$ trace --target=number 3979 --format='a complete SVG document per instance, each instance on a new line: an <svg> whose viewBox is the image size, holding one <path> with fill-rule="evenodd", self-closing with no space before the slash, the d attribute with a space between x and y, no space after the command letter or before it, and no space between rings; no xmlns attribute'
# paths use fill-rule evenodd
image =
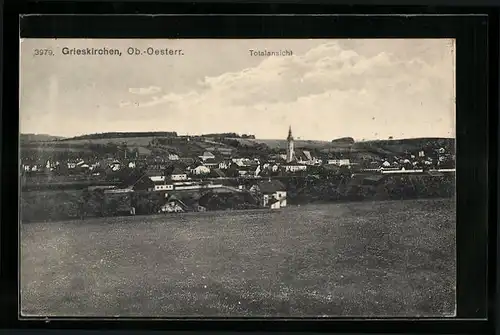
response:
<svg viewBox="0 0 500 335"><path fill-rule="evenodd" d="M52 56L54 55L53 50L49 49L34 49L33 54L35 56Z"/></svg>

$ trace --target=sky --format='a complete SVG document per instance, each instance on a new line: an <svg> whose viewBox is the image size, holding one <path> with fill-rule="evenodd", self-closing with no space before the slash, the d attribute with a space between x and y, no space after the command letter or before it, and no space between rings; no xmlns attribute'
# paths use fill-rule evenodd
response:
<svg viewBox="0 0 500 335"><path fill-rule="evenodd" d="M23 39L21 43L20 76L20 132L69 137L91 133L141 131L176 131L180 134L197 134L223 132L254 134L257 138L268 139L286 138L290 125L295 137L306 140L330 140L342 137L352 137L358 140L425 137L455 137L455 42L449 39L311 39L307 40L267 39L186 39L182 40L106 39ZM123 56L62 55L64 48L118 48ZM131 56L126 53L129 47L145 50L149 47L156 48L183 49L183 56ZM293 56L251 56L249 49L274 51L292 50ZM53 56L34 56L35 49L52 49Z"/></svg>

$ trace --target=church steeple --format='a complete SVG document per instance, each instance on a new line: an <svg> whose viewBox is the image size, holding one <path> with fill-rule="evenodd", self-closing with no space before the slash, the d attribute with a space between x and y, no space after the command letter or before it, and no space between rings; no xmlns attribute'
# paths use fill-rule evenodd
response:
<svg viewBox="0 0 500 335"><path fill-rule="evenodd" d="M293 139L291 125L289 127L288 138L287 136L287 141L293 141Z"/></svg>
<svg viewBox="0 0 500 335"><path fill-rule="evenodd" d="M294 140L292 134L291 126L289 126L289 130L287 140L287 162L289 163L293 161L295 157L294 148Z"/></svg>

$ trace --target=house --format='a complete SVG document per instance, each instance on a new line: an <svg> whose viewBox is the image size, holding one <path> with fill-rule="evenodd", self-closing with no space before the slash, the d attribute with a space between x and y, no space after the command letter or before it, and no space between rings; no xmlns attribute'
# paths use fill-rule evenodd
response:
<svg viewBox="0 0 500 335"><path fill-rule="evenodd" d="M162 206L161 205L160 212L165 213L178 213L185 212L185 211L180 204L176 201L168 201L167 203Z"/></svg>
<svg viewBox="0 0 500 335"><path fill-rule="evenodd" d="M199 158L203 161L207 160L208 159L215 159L215 155L209 151L205 151L202 156L199 156Z"/></svg>
<svg viewBox="0 0 500 335"><path fill-rule="evenodd" d="M188 179L187 175L188 174L176 167L173 171L171 177L172 180L175 181L187 180Z"/></svg>
<svg viewBox="0 0 500 335"><path fill-rule="evenodd" d="M203 161L203 165L209 168L214 168L218 167L220 162L216 161L215 158L208 158Z"/></svg>
<svg viewBox="0 0 500 335"><path fill-rule="evenodd" d="M342 166L346 165L350 165L350 160L348 159L329 159L328 161L327 159L327 164L334 165Z"/></svg>
<svg viewBox="0 0 500 335"><path fill-rule="evenodd" d="M277 180L268 180L259 182L251 187L249 191L257 195L258 195L262 206L271 208L272 209L278 209L287 205L286 198L286 188L283 183Z"/></svg>
<svg viewBox="0 0 500 335"><path fill-rule="evenodd" d="M229 169L232 163L232 162L226 160L224 161L219 162L218 168L222 170L224 170Z"/></svg>
<svg viewBox="0 0 500 335"><path fill-rule="evenodd" d="M174 185L170 184L166 184L165 182L157 181L155 182L154 183L154 191L170 191L174 189Z"/></svg>
<svg viewBox="0 0 500 335"><path fill-rule="evenodd" d="M314 161L310 152L306 150L298 150L296 151L295 152L295 157L297 161L301 163L306 163Z"/></svg>
<svg viewBox="0 0 500 335"><path fill-rule="evenodd" d="M113 161L109 164L109 168L113 171L117 171L120 170L121 166L121 163L119 161L115 160Z"/></svg>
<svg viewBox="0 0 500 335"><path fill-rule="evenodd" d="M165 204L160 208L160 212L167 213L177 213L186 212L188 208L188 207L182 200L173 195L167 199L167 200Z"/></svg>
<svg viewBox="0 0 500 335"><path fill-rule="evenodd" d="M168 156L168 160L174 161L178 161L179 160L179 156L177 154L173 153L169 153Z"/></svg>
<svg viewBox="0 0 500 335"><path fill-rule="evenodd" d="M146 176L150 178L153 182L156 182L161 181L161 182L165 181L165 175L163 170L157 169L148 169L146 172Z"/></svg>
<svg viewBox="0 0 500 335"><path fill-rule="evenodd" d="M210 173L211 175L211 177L218 178L225 178L226 176L223 171L222 171L219 169L212 169Z"/></svg>
<svg viewBox="0 0 500 335"><path fill-rule="evenodd" d="M136 167L136 163L134 161L130 161L128 164L128 168L135 168Z"/></svg>
<svg viewBox="0 0 500 335"><path fill-rule="evenodd" d="M239 167L249 166L251 163L251 161L247 158L233 158L232 161L234 163Z"/></svg>
<svg viewBox="0 0 500 335"><path fill-rule="evenodd" d="M293 173L307 170L307 166L303 164L297 164L291 163L293 164L287 164L283 165L283 168L285 172L289 172Z"/></svg>
<svg viewBox="0 0 500 335"><path fill-rule="evenodd" d="M304 150L302 150L303 155L305 156L307 161L313 161L314 159L311 154L310 151Z"/></svg>
<svg viewBox="0 0 500 335"><path fill-rule="evenodd" d="M152 181L147 175L143 175L143 176L136 180L130 187L131 188L135 191L154 191L155 187L155 182Z"/></svg>
<svg viewBox="0 0 500 335"><path fill-rule="evenodd" d="M191 170L193 174L197 175L208 174L210 173L210 168L209 168L205 166L201 165Z"/></svg>
<svg viewBox="0 0 500 335"><path fill-rule="evenodd" d="M252 166L248 165L243 165L245 166L238 166L237 169L239 175L241 176L245 176L249 175L254 176L256 171L257 167Z"/></svg>
<svg viewBox="0 0 500 335"><path fill-rule="evenodd" d="M229 157L232 155L233 149L229 148L228 148L219 147L218 149L217 147L217 151L220 155L224 156Z"/></svg>

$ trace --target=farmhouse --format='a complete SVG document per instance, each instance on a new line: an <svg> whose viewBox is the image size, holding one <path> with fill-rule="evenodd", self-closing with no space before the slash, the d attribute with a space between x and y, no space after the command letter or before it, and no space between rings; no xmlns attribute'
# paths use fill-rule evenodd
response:
<svg viewBox="0 0 500 335"><path fill-rule="evenodd" d="M218 168L222 170L230 169L228 168L231 166L232 162L226 160L222 160L224 161L219 162Z"/></svg>
<svg viewBox="0 0 500 335"><path fill-rule="evenodd" d="M184 202L173 195L168 198L168 199L164 205L160 207L160 212L167 213L177 213L186 212L188 208L188 207Z"/></svg>
<svg viewBox="0 0 500 335"><path fill-rule="evenodd" d="M208 158L203 161L203 165L209 168L213 168L218 167L220 162L219 162L214 158Z"/></svg>
<svg viewBox="0 0 500 335"><path fill-rule="evenodd" d="M130 187L131 188L135 191L153 191L155 187L155 182L152 181L147 175L143 175L143 176L136 180Z"/></svg>
<svg viewBox="0 0 500 335"><path fill-rule="evenodd" d="M331 165L344 166L349 166L350 164L350 160L348 159L329 159L327 162L327 164Z"/></svg>
<svg viewBox="0 0 500 335"><path fill-rule="evenodd" d="M280 181L276 180L270 180L268 181L262 181L254 185L250 188L250 192L258 195L262 206L271 208L272 209L278 209L284 207L286 207L287 203L286 198L286 187Z"/></svg>
<svg viewBox="0 0 500 335"><path fill-rule="evenodd" d="M295 172L304 171L307 169L307 165L295 163L291 163L283 165L283 168L285 172L290 172L294 173Z"/></svg>
<svg viewBox="0 0 500 335"><path fill-rule="evenodd" d="M175 181L188 180L187 173L186 173L180 169L176 167L173 171L171 177L172 180Z"/></svg>
<svg viewBox="0 0 500 335"><path fill-rule="evenodd" d="M199 156L199 158L203 161L207 160L208 159L215 159L215 155L212 153L208 151L205 151L202 156Z"/></svg>
<svg viewBox="0 0 500 335"><path fill-rule="evenodd" d="M196 175L206 174L210 173L210 168L206 167L207 166L200 165L193 169L192 168L192 173Z"/></svg>
<svg viewBox="0 0 500 335"><path fill-rule="evenodd" d="M170 184L166 184L166 183L161 181L158 181L154 182L154 191L169 191L174 189L174 185Z"/></svg>
<svg viewBox="0 0 500 335"><path fill-rule="evenodd" d="M168 160L174 161L178 161L179 160L179 156L177 154L173 153L169 153L168 156Z"/></svg>
<svg viewBox="0 0 500 335"><path fill-rule="evenodd" d="M148 177L154 182L163 181L161 182L165 181L165 176L163 170L157 169L148 169L146 172L146 176Z"/></svg>

